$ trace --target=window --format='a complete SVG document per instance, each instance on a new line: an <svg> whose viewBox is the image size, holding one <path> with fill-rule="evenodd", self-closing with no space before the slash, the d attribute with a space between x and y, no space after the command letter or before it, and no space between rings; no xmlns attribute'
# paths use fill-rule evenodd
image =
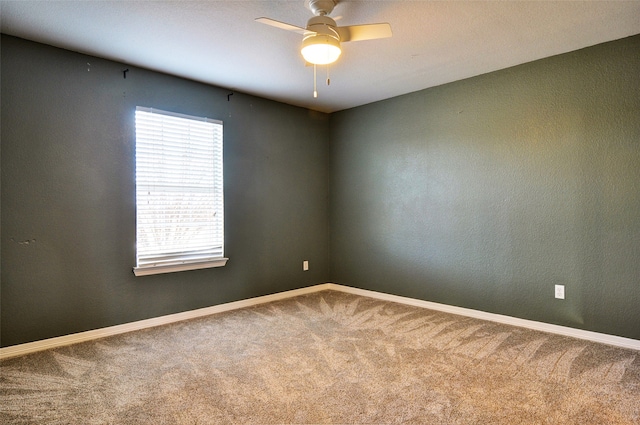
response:
<svg viewBox="0 0 640 425"><path fill-rule="evenodd" d="M135 116L136 140L137 266L133 269L136 276L224 266L227 260L224 256L223 174L222 166L223 134L222 122L204 118L193 117L149 108L137 107Z"/></svg>

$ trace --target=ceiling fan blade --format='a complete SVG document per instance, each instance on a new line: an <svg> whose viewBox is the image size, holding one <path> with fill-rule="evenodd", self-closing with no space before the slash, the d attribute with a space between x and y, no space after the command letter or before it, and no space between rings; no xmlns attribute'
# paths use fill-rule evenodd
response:
<svg viewBox="0 0 640 425"><path fill-rule="evenodd" d="M272 26L278 28L299 33L305 34L306 29L290 24L264 17L260 17L255 19L255 21Z"/></svg>
<svg viewBox="0 0 640 425"><path fill-rule="evenodd" d="M353 25L351 26L337 27L336 29L340 37L340 42L357 41L384 38L392 37L391 25L387 23L378 23L376 24Z"/></svg>

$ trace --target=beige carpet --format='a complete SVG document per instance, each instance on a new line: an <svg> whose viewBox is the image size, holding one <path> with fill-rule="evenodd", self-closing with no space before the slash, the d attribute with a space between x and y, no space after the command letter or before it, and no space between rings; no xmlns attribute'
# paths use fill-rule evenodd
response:
<svg viewBox="0 0 640 425"><path fill-rule="evenodd" d="M640 424L640 363L639 352L337 292L326 291L273 303L6 360L1 365L0 424L264 424L287 423L381 424L385 423L458 424Z"/></svg>

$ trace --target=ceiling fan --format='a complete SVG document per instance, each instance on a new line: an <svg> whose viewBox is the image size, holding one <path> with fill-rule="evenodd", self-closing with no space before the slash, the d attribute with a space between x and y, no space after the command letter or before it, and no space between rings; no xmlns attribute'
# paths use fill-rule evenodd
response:
<svg viewBox="0 0 640 425"><path fill-rule="evenodd" d="M309 19L305 28L263 17L255 19L256 21L282 29L299 33L303 35L301 51L302 55L307 62L314 65L325 65L335 62L341 54L340 42L345 42L367 40L392 37L391 27L389 23L382 23L346 26L338 27L334 19L328 16L338 2L337 0L306 0L307 6L315 16Z"/></svg>

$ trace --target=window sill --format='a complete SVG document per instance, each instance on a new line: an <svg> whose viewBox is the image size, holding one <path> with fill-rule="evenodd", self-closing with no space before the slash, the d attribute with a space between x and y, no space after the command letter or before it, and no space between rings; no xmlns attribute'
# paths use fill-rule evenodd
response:
<svg viewBox="0 0 640 425"><path fill-rule="evenodd" d="M142 276L167 273L177 272L225 266L229 258L221 258L215 260L209 261L168 265L160 266L138 267L133 268L134 276Z"/></svg>

